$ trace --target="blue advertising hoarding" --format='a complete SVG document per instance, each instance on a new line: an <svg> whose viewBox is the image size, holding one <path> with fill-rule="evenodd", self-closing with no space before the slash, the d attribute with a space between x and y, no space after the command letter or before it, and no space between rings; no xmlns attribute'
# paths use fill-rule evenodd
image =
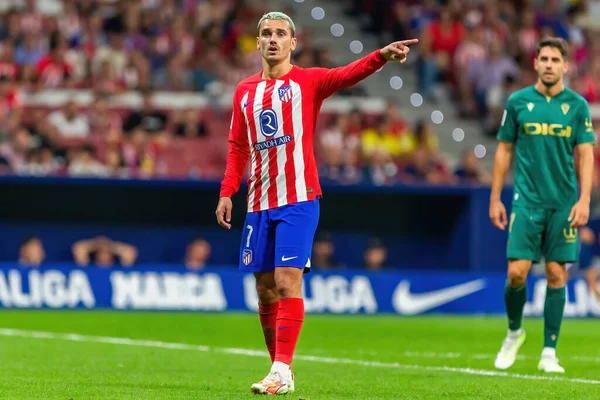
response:
<svg viewBox="0 0 600 400"><path fill-rule="evenodd" d="M23 268L15 264L0 264L0 307L7 308L102 309L135 310L211 311L215 312L236 311L256 311L258 303L253 275L240 272L233 268L208 269L200 273L190 272L180 267L148 265L127 269L78 268L68 264L47 265L36 269ZM345 270L338 272L312 272L306 275L304 283L305 307L307 313L360 314L382 313L404 315L435 313L478 315L504 313L503 289L505 278L502 274L491 274L409 271L367 272L363 270ZM600 316L600 304L588 290L585 281L576 279L569 281L565 317ZM530 277L525 316L543 316L546 283L544 279Z"/></svg>
<svg viewBox="0 0 600 400"><path fill-rule="evenodd" d="M177 264L183 261L186 245L196 238L206 239L212 246L210 264L226 265L238 263L238 251L246 214L246 194L244 184L233 199L232 229L228 232L217 225L214 214L220 182L193 181L43 178L0 177L3 190L0 200L0 260L11 262L18 259L19 246L27 237L40 237L46 252L46 261L55 263L72 262L72 246L75 241L101 236L131 244L138 249L139 264ZM418 184L386 186L365 185L349 186L324 183L318 231L330 234L336 250L335 258L346 265L360 267L367 244L374 235L388 250L387 266L400 269L454 270L483 272L504 271L507 233L494 227L489 219L489 187L468 184L454 185L430 185ZM505 206L510 207L511 191L508 186L502 196Z"/></svg>

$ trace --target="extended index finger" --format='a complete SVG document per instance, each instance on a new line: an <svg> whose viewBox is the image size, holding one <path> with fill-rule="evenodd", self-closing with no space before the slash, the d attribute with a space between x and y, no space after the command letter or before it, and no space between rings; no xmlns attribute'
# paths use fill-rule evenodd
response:
<svg viewBox="0 0 600 400"><path fill-rule="evenodd" d="M410 39L397 42L403 45L409 45L414 44L419 42L419 39L415 39Z"/></svg>

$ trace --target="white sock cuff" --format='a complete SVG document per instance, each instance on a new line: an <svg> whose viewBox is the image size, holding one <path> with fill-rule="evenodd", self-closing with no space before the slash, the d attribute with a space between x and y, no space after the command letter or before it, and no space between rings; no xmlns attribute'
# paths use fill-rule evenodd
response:
<svg viewBox="0 0 600 400"><path fill-rule="evenodd" d="M290 369L289 365L282 362L276 361L275 361L272 366L271 371L275 371L280 373L284 376L286 376L287 373L289 373Z"/></svg>
<svg viewBox="0 0 600 400"><path fill-rule="evenodd" d="M509 335L512 336L519 336L523 333L523 329L522 327L516 330L510 330L509 328Z"/></svg>
<svg viewBox="0 0 600 400"><path fill-rule="evenodd" d="M554 348L548 347L544 347L542 353L542 357L551 357L555 358L556 356L556 349Z"/></svg>

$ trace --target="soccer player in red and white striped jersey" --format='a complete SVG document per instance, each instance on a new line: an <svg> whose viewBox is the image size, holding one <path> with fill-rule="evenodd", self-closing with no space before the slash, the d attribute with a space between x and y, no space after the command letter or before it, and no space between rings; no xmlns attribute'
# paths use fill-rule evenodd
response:
<svg viewBox="0 0 600 400"><path fill-rule="evenodd" d="M251 168L248 184L247 212L240 252L240 270L254 273L259 301L259 315L265 339L273 364L267 377L252 386L252 392L264 394L285 394L295 390L290 366L304 317L304 305L301 288L303 272L309 269L312 244L319 217L319 199L321 195L313 143L317 117L324 100L339 90L353 85L371 75L389 61L405 62L411 44L417 43L417 39L395 42L343 67L335 68L300 68L291 64L291 52L296 48L295 27L290 17L277 11L263 15L258 24L257 48L263 59L263 70L241 81L236 88L233 100L233 112L229 136L229 152L216 213L218 223L227 229L231 228L232 195L237 192L249 160Z"/></svg>

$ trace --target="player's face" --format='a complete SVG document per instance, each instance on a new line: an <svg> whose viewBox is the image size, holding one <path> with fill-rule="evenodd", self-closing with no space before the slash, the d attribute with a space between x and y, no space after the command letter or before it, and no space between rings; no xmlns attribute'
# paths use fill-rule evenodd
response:
<svg viewBox="0 0 600 400"><path fill-rule="evenodd" d="M545 86L550 87L555 85L561 81L568 68L568 64L558 48L547 46L542 48L538 56L535 60L535 68L538 74L539 78Z"/></svg>
<svg viewBox="0 0 600 400"><path fill-rule="evenodd" d="M259 36L257 39L257 48L264 59L270 62L278 62L286 59L290 57L291 51L295 49L297 41L296 38L292 37L289 23L285 20L273 20L267 19L261 23L261 26L259 30Z"/></svg>

